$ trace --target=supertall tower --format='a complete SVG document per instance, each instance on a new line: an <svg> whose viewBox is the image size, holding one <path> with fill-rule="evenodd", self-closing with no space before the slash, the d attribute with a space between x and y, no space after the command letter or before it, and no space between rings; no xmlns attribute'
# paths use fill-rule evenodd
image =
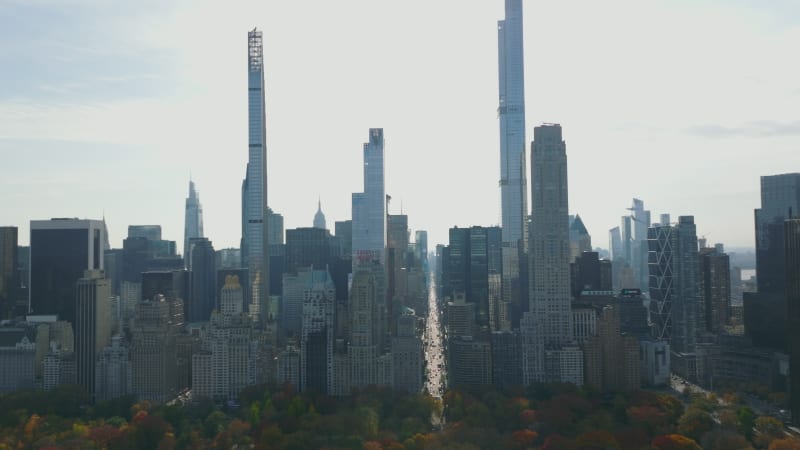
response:
<svg viewBox="0 0 800 450"><path fill-rule="evenodd" d="M266 321L269 278L267 201L267 172L264 81L262 33L254 28L248 35L248 131L249 157L246 176L242 188L242 241L241 245L243 266L249 268L250 290L251 296L249 314L263 325Z"/></svg>
<svg viewBox="0 0 800 450"><path fill-rule="evenodd" d="M197 191L196 191L194 182L190 180L189 185L189 195L186 199L185 204L185 225L183 255L186 268L191 268L190 239L204 237L203 230L203 221L202 208Z"/></svg>
<svg viewBox="0 0 800 450"><path fill-rule="evenodd" d="M522 0L505 0L505 19L498 21L499 97L498 113L500 128L500 178L502 221L502 242L516 245L519 240L524 239L524 224L527 214L527 206L525 156L526 141L525 136L524 75L523 22Z"/></svg>
<svg viewBox="0 0 800 450"><path fill-rule="evenodd" d="M354 270L358 265L377 260L381 265L385 264L385 252L387 236L386 229L386 205L384 159L384 136L382 128L370 128L369 133L369 142L363 145L364 165L364 193L352 193L352 240L353 264Z"/></svg>

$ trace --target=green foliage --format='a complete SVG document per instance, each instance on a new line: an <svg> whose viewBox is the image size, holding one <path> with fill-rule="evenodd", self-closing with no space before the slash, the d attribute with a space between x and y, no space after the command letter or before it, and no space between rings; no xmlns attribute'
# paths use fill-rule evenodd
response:
<svg viewBox="0 0 800 450"><path fill-rule="evenodd" d="M745 436L748 440L752 440L753 436L753 430L755 426L756 415L751 408L745 406L738 409L736 413L738 421L738 425L737 428L740 433Z"/></svg>

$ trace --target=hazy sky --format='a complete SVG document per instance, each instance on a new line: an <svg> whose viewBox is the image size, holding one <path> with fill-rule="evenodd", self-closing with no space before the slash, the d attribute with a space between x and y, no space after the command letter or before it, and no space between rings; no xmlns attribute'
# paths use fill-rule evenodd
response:
<svg viewBox="0 0 800 450"><path fill-rule="evenodd" d="M430 230L430 243L446 242L448 227L499 223L499 137L497 115L497 20L503 17L503 0L419 0L263 0L259 2L55 0L0 0L0 225L20 226L20 244L28 243L28 220L56 217L107 218L112 246L120 246L128 224L162 224L165 238L182 242L184 205L190 172L203 202L206 234L217 248L238 246L240 237L240 190L246 162L246 32L256 26L264 32L270 206L284 215L287 228L311 225L319 196L329 223L350 218L350 193L362 191L361 148L370 127L385 128L387 192L393 197L390 213L408 213L410 228ZM759 205L759 176L800 170L800 1L757 1L525 0L526 101L528 142L534 126L546 121L562 124L569 158L570 211L581 215L597 246L607 247L607 230L617 224L635 195L654 213L694 214L700 236L732 246L753 246L753 209Z"/></svg>

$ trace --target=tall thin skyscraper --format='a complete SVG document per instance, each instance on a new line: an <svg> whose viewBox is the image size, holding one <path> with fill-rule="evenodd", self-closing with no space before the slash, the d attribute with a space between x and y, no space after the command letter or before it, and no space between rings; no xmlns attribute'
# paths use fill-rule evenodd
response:
<svg viewBox="0 0 800 450"><path fill-rule="evenodd" d="M110 343L111 331L111 313L110 302L111 290L110 283L104 276L103 272L98 270L87 270L84 277L77 281L75 289L75 320L74 327L77 383L89 393L94 394L96 386L96 360L105 347Z"/></svg>
<svg viewBox="0 0 800 450"><path fill-rule="evenodd" d="M249 157L246 176L242 188L242 241L241 245L243 266L248 268L251 286L250 316L264 324L266 320L269 279L267 198L267 172L264 81L262 33L254 28L248 35L248 129Z"/></svg>
<svg viewBox="0 0 800 450"><path fill-rule="evenodd" d="M363 148L364 180L364 192L352 194L352 239L353 267L376 260L381 264L385 264L385 252L387 235L386 230L387 215L386 210L384 159L384 136L382 128L370 128L369 133L369 142L364 144Z"/></svg>
<svg viewBox="0 0 800 450"><path fill-rule="evenodd" d="M185 221L184 240L183 255L185 263L185 267L191 268L191 256L190 239L204 237L203 230L203 223L202 206L193 181L189 181L189 195L186 199L185 204Z"/></svg>
<svg viewBox="0 0 800 450"><path fill-rule="evenodd" d="M525 150L526 144L525 131L524 76L523 21L522 0L505 0L505 19L498 22L499 94L498 114L500 127L500 176L502 223L502 239L504 243L516 244L524 238L524 224L527 214L527 187L525 163Z"/></svg>

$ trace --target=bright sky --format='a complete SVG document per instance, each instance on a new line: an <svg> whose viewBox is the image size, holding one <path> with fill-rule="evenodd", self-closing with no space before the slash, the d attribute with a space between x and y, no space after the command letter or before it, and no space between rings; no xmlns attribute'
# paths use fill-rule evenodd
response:
<svg viewBox="0 0 800 450"><path fill-rule="evenodd" d="M206 234L218 249L239 245L241 184L246 164L246 32L255 26L264 31L270 206L284 215L287 228L311 225L319 196L329 223L350 218L350 193L361 191L361 147L371 126L386 129L387 191L393 197L390 213L408 213L410 228L429 230L430 244L446 242L448 227L499 223L499 137L497 115L497 20L503 17L503 0L384 0L215 2L211 1L1 0L0 5L0 224L20 227L20 244L28 244L28 220L56 217L107 218L112 246L120 246L128 224L162 224L165 238L182 242L184 205L190 173L197 185L204 208ZM607 247L607 230L618 223L634 196L643 199L656 220L659 213L694 214L700 236L735 247L753 246L753 209L758 206L760 175L800 171L800 3L792 0L690 0L526 1L525 8L526 97L528 141L534 126L547 121L563 125L569 161L570 211L581 215L597 246Z"/></svg>

